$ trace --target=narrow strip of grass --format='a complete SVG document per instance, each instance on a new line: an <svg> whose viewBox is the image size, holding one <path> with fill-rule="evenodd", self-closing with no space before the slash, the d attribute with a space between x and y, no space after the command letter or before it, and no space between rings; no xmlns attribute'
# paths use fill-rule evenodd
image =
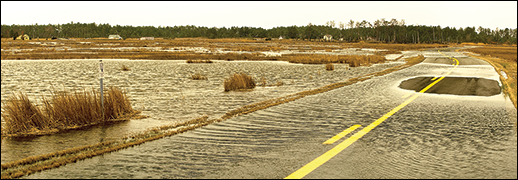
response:
<svg viewBox="0 0 518 180"><path fill-rule="evenodd" d="M213 63L213 61L209 60L193 60L189 59L185 62L190 63Z"/></svg>

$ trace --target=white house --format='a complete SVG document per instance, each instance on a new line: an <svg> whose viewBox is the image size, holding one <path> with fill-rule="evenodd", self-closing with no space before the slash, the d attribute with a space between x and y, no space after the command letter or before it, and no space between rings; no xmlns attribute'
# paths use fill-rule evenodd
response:
<svg viewBox="0 0 518 180"><path fill-rule="evenodd" d="M109 35L108 39L119 39L119 40L123 38L119 35Z"/></svg>
<svg viewBox="0 0 518 180"><path fill-rule="evenodd" d="M332 39L332 35L327 34L324 36L324 40L329 41L333 40Z"/></svg>

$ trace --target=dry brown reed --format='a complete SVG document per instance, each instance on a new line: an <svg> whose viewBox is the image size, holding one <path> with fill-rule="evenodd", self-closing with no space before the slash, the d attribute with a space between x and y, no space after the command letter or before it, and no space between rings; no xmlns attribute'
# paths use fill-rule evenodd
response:
<svg viewBox="0 0 518 180"><path fill-rule="evenodd" d="M264 87L265 87L267 83L265 77L262 77L261 82L261 86Z"/></svg>
<svg viewBox="0 0 518 180"><path fill-rule="evenodd" d="M236 73L224 80L224 90L226 91L230 91L240 89L251 89L255 88L256 85L254 79L246 74L244 73Z"/></svg>
<svg viewBox="0 0 518 180"><path fill-rule="evenodd" d="M195 80L207 80L207 77L202 75L198 73L194 73L196 74L191 74L192 79Z"/></svg>
<svg viewBox="0 0 518 180"><path fill-rule="evenodd" d="M61 130L77 128L97 124L109 120L115 120L120 118L124 118L128 115L135 115L140 112L133 110L125 92L115 87L109 87L107 91L104 95L104 115L105 119L102 119L100 97L100 92L96 92L93 88L90 92L85 89L81 92L76 91L72 92L60 91L62 92L52 92L52 96L50 100L42 97L43 106L37 107L22 93L14 93L3 103L2 116L5 122L5 127L2 127L2 136L25 136L56 133Z"/></svg>
<svg viewBox="0 0 518 180"><path fill-rule="evenodd" d="M466 49L466 51L468 51L492 57L495 57L508 60L512 62L517 62L517 46L505 47L499 46L501 47L495 46L488 46L486 47L474 48Z"/></svg>
<svg viewBox="0 0 518 180"><path fill-rule="evenodd" d="M122 72L123 71L129 71L132 70L128 67L124 65L121 67Z"/></svg>
<svg viewBox="0 0 518 180"><path fill-rule="evenodd" d="M277 80L275 86L280 86L284 85L284 82L281 80Z"/></svg>
<svg viewBox="0 0 518 180"><path fill-rule="evenodd" d="M325 65L325 67L327 71L331 71L334 70L334 65L331 63L329 63Z"/></svg>
<svg viewBox="0 0 518 180"><path fill-rule="evenodd" d="M377 63L382 63L386 61L386 57L379 55L321 55L313 54L315 55L295 54L284 54L281 59L292 63L313 64L318 64L341 63L347 63L351 67L356 67L362 65L369 65Z"/></svg>

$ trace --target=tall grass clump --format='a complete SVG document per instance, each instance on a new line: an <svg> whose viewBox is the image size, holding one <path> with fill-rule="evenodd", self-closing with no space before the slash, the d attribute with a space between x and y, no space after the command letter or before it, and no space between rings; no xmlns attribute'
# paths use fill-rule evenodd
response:
<svg viewBox="0 0 518 180"><path fill-rule="evenodd" d="M195 80L207 80L207 77L202 75L198 73L194 73L196 74L191 74L192 79Z"/></svg>
<svg viewBox="0 0 518 180"><path fill-rule="evenodd" d="M255 88L256 85L254 79L246 74L244 73L235 73L235 74L231 76L227 79L225 79L224 83L224 87L225 91L228 91L240 89L251 89Z"/></svg>
<svg viewBox="0 0 518 180"><path fill-rule="evenodd" d="M12 133L25 132L32 131L40 129L49 129L54 127L55 123L45 117L40 108L36 107L28 98L27 95L21 92L13 93L6 101L2 101L2 112L1 116L4 118L5 124L5 128L2 128L2 134L7 133Z"/></svg>
<svg viewBox="0 0 518 180"><path fill-rule="evenodd" d="M2 104L2 116L5 122L5 127L2 127L2 135L15 136L46 134L54 133L66 129L73 129L85 126L97 124L107 121L131 116L140 113L132 108L129 100L124 92L118 88L110 86L104 94L104 120L102 117L100 92L96 92L92 87L92 91L87 91L83 88L83 92L73 91L75 92L52 92L52 96L50 100L43 98L43 106L38 107L31 102L24 93L14 93Z"/></svg>
<svg viewBox="0 0 518 180"><path fill-rule="evenodd" d="M331 63L329 63L325 65L326 70L330 71L334 70L334 65Z"/></svg>
<svg viewBox="0 0 518 180"><path fill-rule="evenodd" d="M123 71L130 71L130 68L124 65L121 67L122 72Z"/></svg>

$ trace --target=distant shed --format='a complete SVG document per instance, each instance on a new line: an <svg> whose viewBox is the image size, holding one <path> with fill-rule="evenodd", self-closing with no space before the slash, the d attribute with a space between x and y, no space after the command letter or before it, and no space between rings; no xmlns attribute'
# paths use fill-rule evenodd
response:
<svg viewBox="0 0 518 180"><path fill-rule="evenodd" d="M119 39L119 40L123 38L119 35L109 35L108 39Z"/></svg>

